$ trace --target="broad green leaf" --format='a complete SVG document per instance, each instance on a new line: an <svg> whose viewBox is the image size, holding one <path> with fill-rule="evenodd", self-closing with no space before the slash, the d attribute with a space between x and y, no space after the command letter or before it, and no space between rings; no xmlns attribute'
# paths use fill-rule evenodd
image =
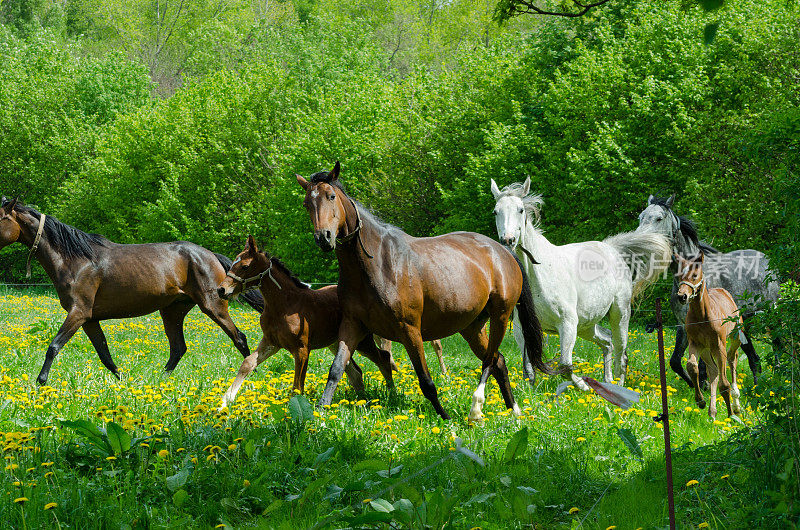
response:
<svg viewBox="0 0 800 530"><path fill-rule="evenodd" d="M394 507L391 503L384 499L378 498L379 499L374 499L369 502L370 506L377 511L384 512L388 513L393 511Z"/></svg>
<svg viewBox="0 0 800 530"><path fill-rule="evenodd" d="M370 459L357 462L352 468L353 472L366 471L370 471L383 470L388 469L388 464L381 460L377 459Z"/></svg>
<svg viewBox="0 0 800 530"><path fill-rule="evenodd" d="M131 438L128 432L118 424L112 421L107 423L106 427L107 431L108 442L116 454L121 454L131 449Z"/></svg>
<svg viewBox="0 0 800 530"><path fill-rule="evenodd" d="M631 453L638 458L641 459L643 458L643 453L641 448L635 435L628 429L618 429L617 432L618 435Z"/></svg>
<svg viewBox="0 0 800 530"><path fill-rule="evenodd" d="M288 407L289 411L292 418L297 424L302 425L313 418L313 407L304 396L295 395L289 400Z"/></svg>
<svg viewBox="0 0 800 530"><path fill-rule="evenodd" d="M175 491L178 489L183 487L187 482L194 468L194 466L189 456L187 455L180 470L175 474L167 477L165 482L167 487L170 491Z"/></svg>
<svg viewBox="0 0 800 530"><path fill-rule="evenodd" d="M513 435L506 448L504 457L504 461L507 463L511 462L518 457L522 455L526 451L528 443L528 427L524 427Z"/></svg>
<svg viewBox="0 0 800 530"><path fill-rule="evenodd" d="M173 503L177 508L181 508L181 507L185 502L189 496L188 492L184 489L178 489L173 495Z"/></svg>
<svg viewBox="0 0 800 530"><path fill-rule="evenodd" d="M715 23L710 23L705 26L704 31L704 44L708 45L712 44L717 34L719 26L719 22L713 22Z"/></svg>
<svg viewBox="0 0 800 530"><path fill-rule="evenodd" d="M336 449L333 445L325 451L317 456L314 463L312 467L316 468L316 467L325 462L335 453Z"/></svg>

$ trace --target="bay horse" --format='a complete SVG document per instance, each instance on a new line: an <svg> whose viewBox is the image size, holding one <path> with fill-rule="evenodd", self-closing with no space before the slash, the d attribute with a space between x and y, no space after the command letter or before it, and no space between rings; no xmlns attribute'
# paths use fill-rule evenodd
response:
<svg viewBox="0 0 800 530"><path fill-rule="evenodd" d="M258 287L265 302L260 319L262 337L254 353L245 358L234 381L223 397L222 408L233 402L245 378L259 365L281 349L287 349L292 355L295 362L293 389L303 394L310 351L335 345L341 319L337 286L331 285L316 289L312 289L293 275L279 259L259 250L253 237L249 236L244 250L236 256L230 269L219 285L217 292L220 297L227 300L237 296L250 287ZM397 368L389 352L377 348L371 335L367 335L355 348L377 365L389 388L393 387L392 371ZM363 373L352 358L345 369L352 386L359 392L364 390Z"/></svg>
<svg viewBox="0 0 800 530"><path fill-rule="evenodd" d="M718 287L723 288L731 294L741 309L745 325L743 331L746 341L741 344L746 355L755 383L761 370L759 357L756 352L748 331L748 322L755 312L757 300L773 303L779 299L780 285L772 277L767 256L757 250L747 249L723 253L699 238L696 226L689 218L677 215L673 209L675 195L660 197L649 195L647 207L640 214L637 232L652 232L661 233L671 240L674 252L684 259L694 259L702 252L705 256L704 260L705 280L710 289ZM680 324L676 331L676 342L670 361L671 368L692 388L694 383L682 366L682 361L688 342L686 331ZM688 307L680 302L677 294L680 280L674 274L670 304L678 324L685 322ZM677 273L677 261L673 260L669 268L673 273ZM772 340L776 354L780 347L779 341ZM700 379L704 379L702 362L700 368Z"/></svg>
<svg viewBox="0 0 800 530"><path fill-rule="evenodd" d="M442 407L427 367L423 342L460 333L482 363L482 372L469 415L471 421L481 421L487 379L491 374L495 377L507 408L520 412L512 394L505 360L499 350L512 310L518 308L525 341L525 351L534 366L546 373L552 373L542 360L542 336L525 272L513 253L494 240L478 233L458 232L432 237L416 238L380 220L347 195L339 179L340 165L338 160L332 170L314 173L308 180L296 174L297 182L305 191L304 205L312 221L316 243L324 251L335 251L339 267L339 300L343 315L338 334L338 349L319 403L323 406L330 404L336 387L356 345L370 332L403 344L414 368L423 394L443 419L451 418ZM488 336L483 326L489 320Z"/></svg>
<svg viewBox="0 0 800 530"><path fill-rule="evenodd" d="M698 353L705 363L710 387L709 415L713 421L716 417L716 395L718 387L726 404L728 414L731 418L740 422L737 415L741 413L736 369L737 361L736 352L741 343L737 327L743 324L738 306L729 292L722 288L707 288L703 270L704 254L700 253L699 257L687 260L676 254L679 283L677 294L680 303L687 307L685 326L688 341L687 354L687 369L692 380L695 394L695 400L699 408L704 408L706 404L702 396L698 368ZM727 366L731 369L731 378L727 377ZM729 338L730 344L726 349L726 343Z"/></svg>
<svg viewBox="0 0 800 530"><path fill-rule="evenodd" d="M37 382L42 386L46 383L54 358L77 330L82 328L90 340L102 363L119 379L118 369L111 356L100 324L102 320L136 317L159 311L170 346L170 355L165 367L168 373L174 369L187 349L183 331L183 321L195 304L227 334L244 357L250 354L245 335L235 326L228 312L228 303L217 296L216 285L223 280L231 262L226 257L189 242L137 244L117 244L97 234L89 234L3 196L0 204L0 248L16 242L30 248L28 259L34 258L40 263L55 286L61 305L68 312L65 320L49 345ZM259 311L264 307L260 295L254 293L244 298L248 304Z"/></svg>
<svg viewBox="0 0 800 530"><path fill-rule="evenodd" d="M437 356L440 370L443 375L448 376L449 372L443 358L443 349L440 339L429 341ZM392 341L380 337L380 348L392 354Z"/></svg>
<svg viewBox="0 0 800 530"><path fill-rule="evenodd" d="M540 211L543 204L542 196L530 191L531 181L528 177L524 183L513 183L501 189L491 179L491 190L496 202L494 210L498 235L502 243L514 251L523 264L532 284L536 311L544 331L559 334L561 352L560 365L565 378L584 391L591 390L586 382L572 371L572 353L577 337L597 344L604 354L604 381L608 383L618 376L620 386L624 386L627 368L627 343L632 299L652 283L670 264L671 248L666 236L654 233L621 233L599 241L588 241L555 246L544 235L540 226ZM521 349L524 341L515 322L514 336ZM607 315L611 331L598 323ZM535 256L539 264L532 263L530 255Z"/></svg>

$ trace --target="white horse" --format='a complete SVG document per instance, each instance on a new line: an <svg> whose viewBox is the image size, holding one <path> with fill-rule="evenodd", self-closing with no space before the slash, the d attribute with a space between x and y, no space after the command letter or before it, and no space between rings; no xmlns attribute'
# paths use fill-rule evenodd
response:
<svg viewBox="0 0 800 530"><path fill-rule="evenodd" d="M603 350L605 383L617 376L620 385L624 385L627 367L627 341L632 299L654 281L671 263L671 246L668 239L661 234L628 232L612 236L602 241L590 241L557 246L547 241L539 227L542 196L530 193L530 177L523 183L514 183L500 190L492 178L491 187L496 203L494 210L499 240L518 254L530 279L536 311L543 330L560 336L561 353L559 365L565 378L582 390L589 391L589 386L572 371L572 351L577 337L593 342ZM522 352L524 343L514 315L514 336ZM597 324L608 313L611 331ZM539 264L531 263L532 256ZM612 374L612 351L614 362Z"/></svg>

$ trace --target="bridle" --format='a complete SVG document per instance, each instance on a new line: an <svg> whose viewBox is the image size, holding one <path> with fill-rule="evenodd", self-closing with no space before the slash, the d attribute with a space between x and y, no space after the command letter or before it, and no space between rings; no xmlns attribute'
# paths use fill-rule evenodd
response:
<svg viewBox="0 0 800 530"><path fill-rule="evenodd" d="M353 207L356 214L357 223L355 229L350 233L340 238L336 237L336 244L343 244L348 242L355 238L357 238L361 248L368 258L372 259L373 257L365 248L361 235L361 229L363 225L355 202L348 196L349 201Z"/></svg>
<svg viewBox="0 0 800 530"><path fill-rule="evenodd" d="M262 280L265 276L269 276L270 280L280 289L282 288L275 278L272 276L271 272L273 265L272 259L269 259L270 264L268 268L259 274L247 278L243 278L236 275L229 270L226 274L226 276L231 278L238 283L241 284L243 289L245 289L248 283L255 281L260 285Z"/></svg>
<svg viewBox="0 0 800 530"><path fill-rule="evenodd" d="M40 214L40 223L31 248L28 255L26 265L26 278L31 278L31 261L32 257L37 250L43 233L45 224L46 216L45 214Z"/></svg>

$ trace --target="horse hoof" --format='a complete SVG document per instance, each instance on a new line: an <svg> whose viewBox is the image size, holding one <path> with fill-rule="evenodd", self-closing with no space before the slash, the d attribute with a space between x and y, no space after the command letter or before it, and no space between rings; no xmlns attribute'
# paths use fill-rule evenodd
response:
<svg viewBox="0 0 800 530"><path fill-rule="evenodd" d="M41 375L37 377L37 381L38 385L42 386L46 385L47 381L47 377L42 377Z"/></svg>
<svg viewBox="0 0 800 530"><path fill-rule="evenodd" d="M704 409L706 405L706 402L704 401L700 401L702 402L697 402L697 404L700 409Z"/></svg>

